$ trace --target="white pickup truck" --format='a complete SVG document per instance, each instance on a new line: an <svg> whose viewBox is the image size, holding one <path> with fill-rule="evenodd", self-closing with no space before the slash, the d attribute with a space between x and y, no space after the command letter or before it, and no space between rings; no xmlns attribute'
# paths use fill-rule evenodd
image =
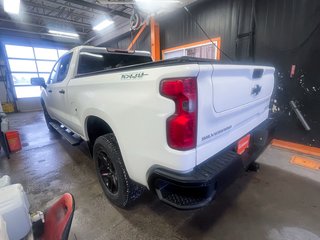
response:
<svg viewBox="0 0 320 240"><path fill-rule="evenodd" d="M58 60L53 69L46 83L43 78L35 78L31 80L32 84L43 87L41 99L47 124L50 130L56 130L74 145L79 144L81 139L86 141L95 161L97 174L102 187L108 199L117 206L126 207L146 188L155 192L163 202L180 209L190 209L202 207L207 204L236 177L238 173L249 167L267 144L270 137L269 105L274 85L274 67L226 64L208 60L184 57L165 61L153 62L149 54L141 51L126 51L86 46L81 46L73 49Z"/></svg>

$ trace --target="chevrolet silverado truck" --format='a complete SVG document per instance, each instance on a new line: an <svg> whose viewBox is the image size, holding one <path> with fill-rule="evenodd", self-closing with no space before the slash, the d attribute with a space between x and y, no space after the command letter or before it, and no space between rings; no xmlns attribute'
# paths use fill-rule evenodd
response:
<svg viewBox="0 0 320 240"><path fill-rule="evenodd" d="M130 205L142 192L146 188L156 193L160 200L178 209L195 209L206 205L235 179L239 173L251 166L267 144L270 137L271 122L269 118L269 106L274 84L274 67L231 64L224 64L217 61L185 57L157 62L153 62L148 52L138 51L127 51L96 47L81 46L73 49L57 61L47 81L42 78L31 78L32 85L42 86L41 103L49 130L58 131L74 146L85 140L94 159L99 181L106 196L115 205L124 208Z"/></svg>

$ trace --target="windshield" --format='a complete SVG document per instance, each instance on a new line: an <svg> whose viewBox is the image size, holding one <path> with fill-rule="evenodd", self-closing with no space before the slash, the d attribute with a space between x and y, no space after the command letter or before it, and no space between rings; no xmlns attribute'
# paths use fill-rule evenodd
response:
<svg viewBox="0 0 320 240"><path fill-rule="evenodd" d="M144 63L151 62L152 60L150 56L145 56L125 54L105 53L84 51L80 52L78 70L78 74L83 74L106 70L127 66Z"/></svg>

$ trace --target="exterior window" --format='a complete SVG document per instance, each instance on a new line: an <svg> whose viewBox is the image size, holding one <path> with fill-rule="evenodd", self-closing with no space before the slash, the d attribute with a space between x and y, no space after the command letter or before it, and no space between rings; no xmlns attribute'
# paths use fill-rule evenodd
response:
<svg viewBox="0 0 320 240"><path fill-rule="evenodd" d="M58 50L58 52L59 58L63 56L63 55L69 51L66 50Z"/></svg>
<svg viewBox="0 0 320 240"><path fill-rule="evenodd" d="M34 55L32 47L19 46L11 45L7 45L5 46L8 58L13 58L30 59L34 59Z"/></svg>
<svg viewBox="0 0 320 240"><path fill-rule="evenodd" d="M39 73L39 77L40 77L44 78L45 82L47 82L49 78L50 74L48 73Z"/></svg>
<svg viewBox="0 0 320 240"><path fill-rule="evenodd" d="M52 84L56 82L57 77L57 73L60 62L61 61L57 62L54 66L49 78L47 83L50 84Z"/></svg>
<svg viewBox="0 0 320 240"><path fill-rule="evenodd" d="M13 59L9 59L9 63L11 71L14 72L37 72L37 70L36 65L34 60L23 60Z"/></svg>
<svg viewBox="0 0 320 240"><path fill-rule="evenodd" d="M57 50L55 49L39 48L34 48L35 54L36 59L48 60L52 60L56 61L58 58Z"/></svg>
<svg viewBox="0 0 320 240"><path fill-rule="evenodd" d="M96 51L94 52L84 51L80 52L78 68L78 74L83 74L112 69L127 66L145 63L153 61L150 56L128 55L123 56L123 54L115 54Z"/></svg>
<svg viewBox="0 0 320 240"><path fill-rule="evenodd" d="M12 76L13 82L15 86L22 85L22 86L24 85L28 85L32 84L30 82L31 78L37 77L39 76L35 73L12 73Z"/></svg>
<svg viewBox="0 0 320 240"><path fill-rule="evenodd" d="M68 55L63 56L60 61L58 73L57 80L57 82L62 82L65 78L67 75L71 60L72 56L72 54L68 54Z"/></svg>
<svg viewBox="0 0 320 240"><path fill-rule="evenodd" d="M71 60L72 56L71 52L70 54L64 56L55 64L51 73L49 79L47 83L50 84L61 82L65 79L66 75L67 75Z"/></svg>
<svg viewBox="0 0 320 240"><path fill-rule="evenodd" d="M31 86L30 78L34 77L42 77L47 81L51 72L56 60L68 51L63 49L49 48L42 48L27 46L23 46L7 44L6 43L5 48L7 56L13 82L15 86L16 96L20 98L39 97L41 92L40 87L35 86Z"/></svg>
<svg viewBox="0 0 320 240"><path fill-rule="evenodd" d="M204 45L187 49L186 50L186 56L201 58L212 59L216 59L216 48L211 44L207 44L209 45Z"/></svg>
<svg viewBox="0 0 320 240"><path fill-rule="evenodd" d="M48 73L46 72L51 72L51 70L52 70L55 63L55 61L37 61L38 72L44 72Z"/></svg>
<svg viewBox="0 0 320 240"><path fill-rule="evenodd" d="M168 59L173 58L185 56L200 58L219 60L220 60L220 52L218 48L220 49L221 43L221 39L219 38L215 38L210 40L212 40L212 42L208 40L207 40L184 45L168 49L166 49L162 51L162 55L164 59ZM213 42L217 47L216 47L211 43Z"/></svg>

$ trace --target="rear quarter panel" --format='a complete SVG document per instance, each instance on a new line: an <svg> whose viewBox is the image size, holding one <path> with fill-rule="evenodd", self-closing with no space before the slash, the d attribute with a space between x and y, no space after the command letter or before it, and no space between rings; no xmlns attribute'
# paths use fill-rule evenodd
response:
<svg viewBox="0 0 320 240"><path fill-rule="evenodd" d="M126 71L120 71L71 79L68 86L68 101L71 106L72 116L77 126L73 127L88 141L88 134L86 130L86 121L89 116L96 116L108 123L114 132L119 144L123 159L129 175L133 180L147 186L147 172L153 166L158 165L181 171L189 171L195 166L196 158L196 150L182 151L177 151L172 149L167 145L166 134L166 120L175 110L175 106L173 101L160 95L159 90L159 86L162 79L180 77L190 77L197 76L199 71L199 67L197 64L173 66ZM123 78L122 74L129 75L134 75L144 72L143 78Z"/></svg>

